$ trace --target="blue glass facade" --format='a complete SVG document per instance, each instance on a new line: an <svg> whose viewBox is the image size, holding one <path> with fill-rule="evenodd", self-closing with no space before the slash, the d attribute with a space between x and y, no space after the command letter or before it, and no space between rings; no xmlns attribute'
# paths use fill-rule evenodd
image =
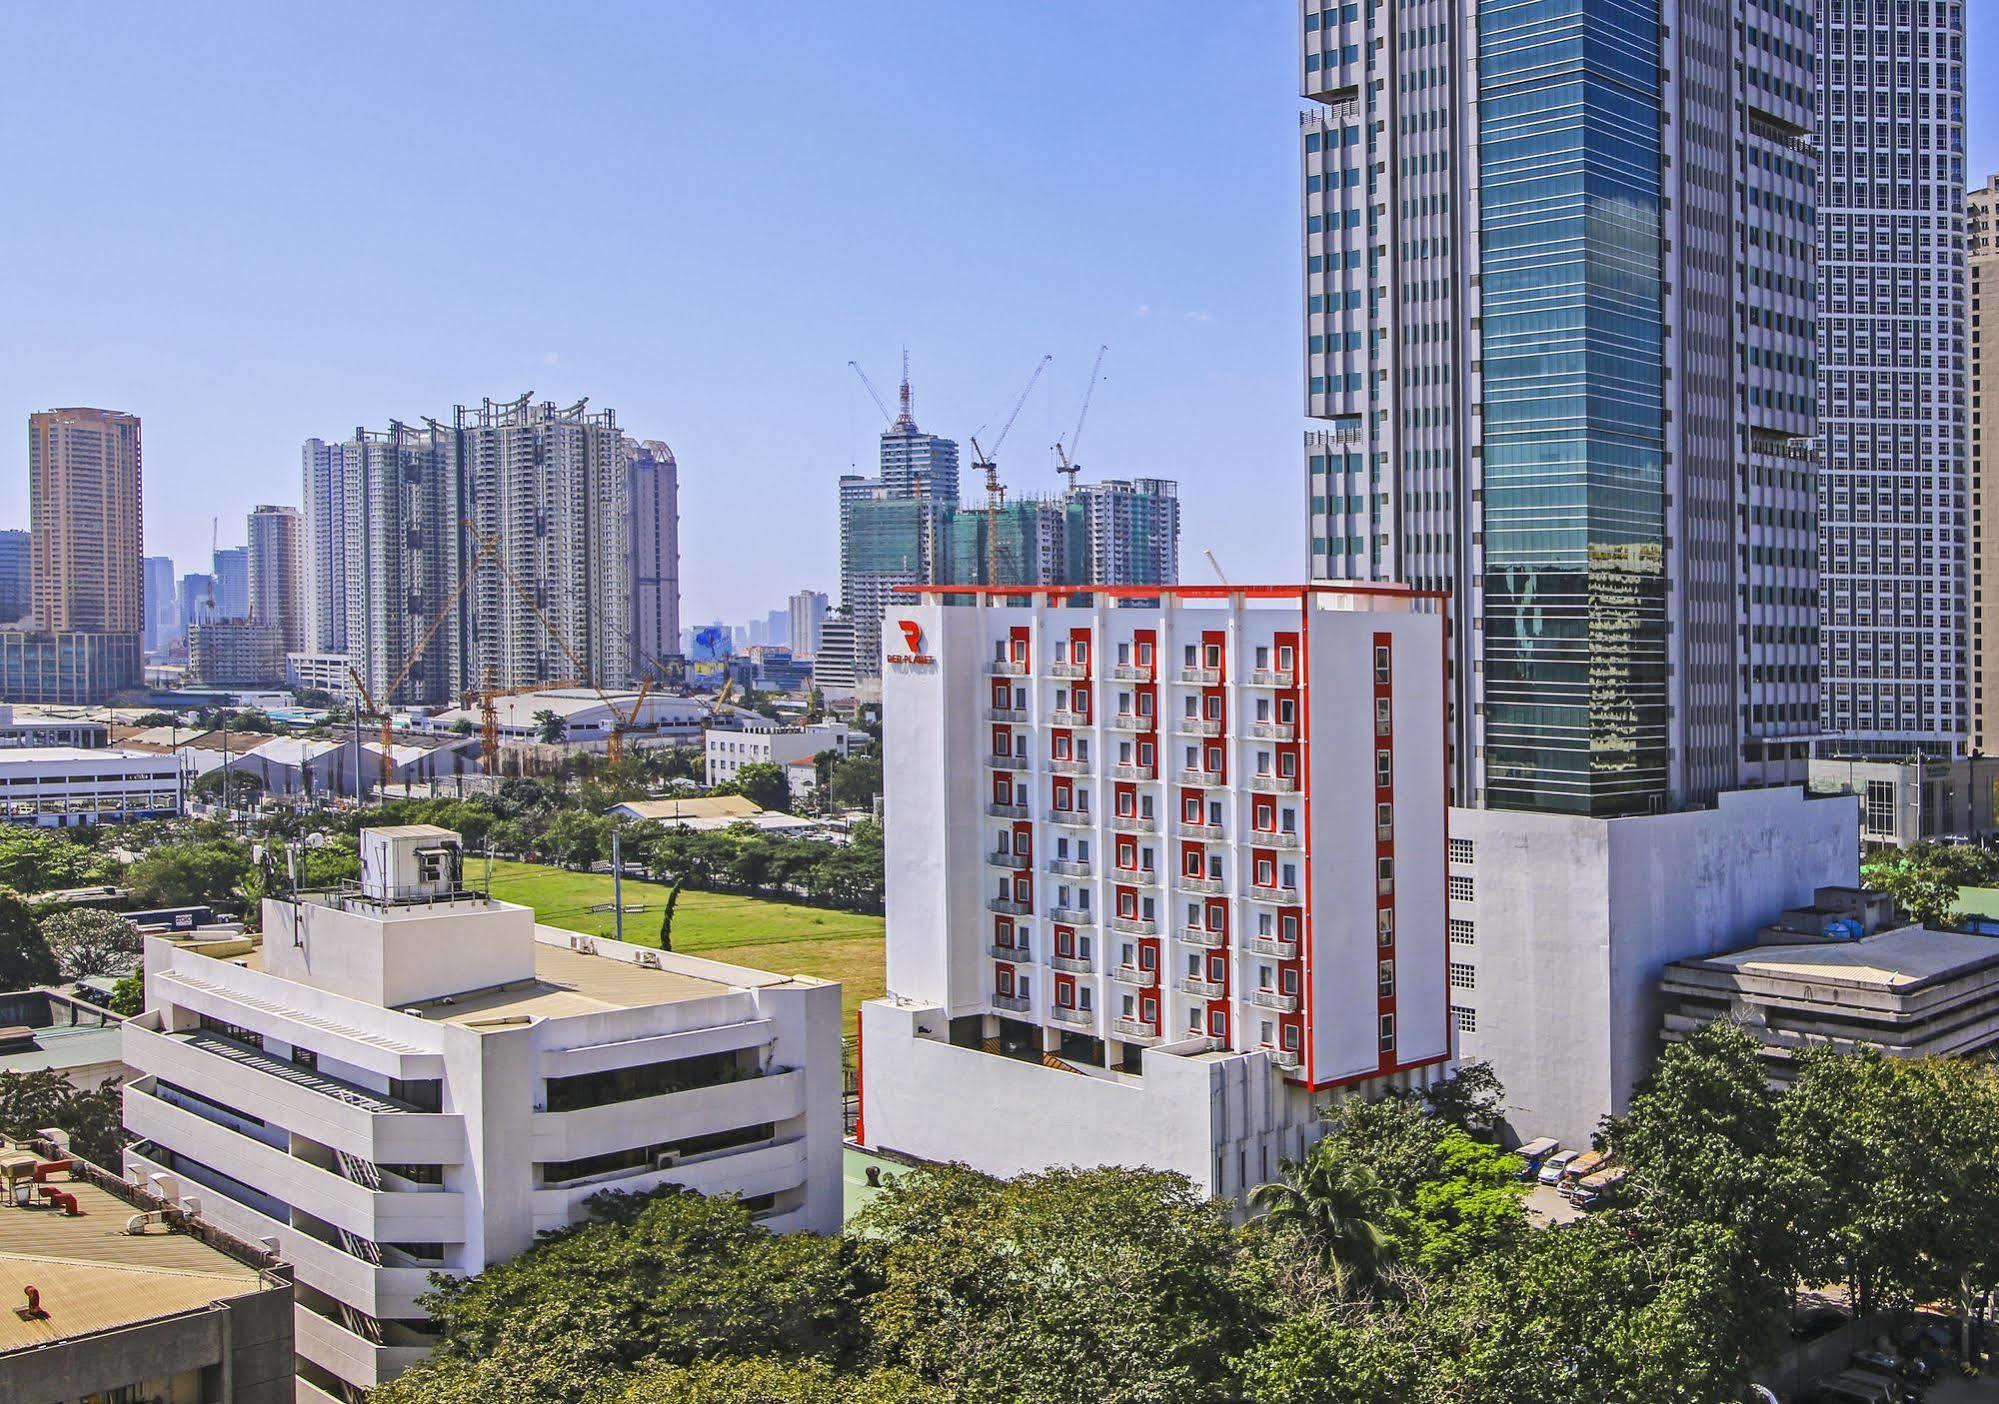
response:
<svg viewBox="0 0 1999 1404"><path fill-rule="evenodd" d="M1481 0L1479 54L1481 225L1485 736L1489 804L1604 816L1654 807L1666 791L1665 448L1659 0Z"/></svg>

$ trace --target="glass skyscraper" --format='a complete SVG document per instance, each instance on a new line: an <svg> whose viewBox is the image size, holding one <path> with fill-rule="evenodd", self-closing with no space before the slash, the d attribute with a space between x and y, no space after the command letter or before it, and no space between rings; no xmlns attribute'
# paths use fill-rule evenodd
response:
<svg viewBox="0 0 1999 1404"><path fill-rule="evenodd" d="M1323 422L1307 435L1313 573L1332 578L1399 580L1452 593L1452 787L1456 804L1610 817L1703 805L1727 789L1802 781L1817 719L1813 233L1815 212L1813 13L1789 0L1424 0L1337 4L1303 0L1302 123L1308 414Z"/></svg>

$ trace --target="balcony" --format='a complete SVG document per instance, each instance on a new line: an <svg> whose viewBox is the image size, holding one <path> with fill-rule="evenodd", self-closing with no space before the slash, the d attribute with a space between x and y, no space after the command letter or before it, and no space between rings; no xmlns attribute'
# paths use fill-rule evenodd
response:
<svg viewBox="0 0 1999 1404"><path fill-rule="evenodd" d="M1024 661L1009 659L994 659L987 662L986 671L989 676L1012 677L1024 677L1027 673L1027 666Z"/></svg>
<svg viewBox="0 0 1999 1404"><path fill-rule="evenodd" d="M1159 973L1157 969L1126 965L1121 965L1112 972L1112 979L1119 984L1142 989L1154 988L1158 985Z"/></svg>
<svg viewBox="0 0 1999 1404"><path fill-rule="evenodd" d="M1204 718L1196 716L1183 716L1178 720L1177 729L1180 734L1201 737L1219 737L1222 732L1222 723L1220 719Z"/></svg>
<svg viewBox="0 0 1999 1404"><path fill-rule="evenodd" d="M1256 936L1250 940L1250 949L1255 954L1283 961L1289 961L1297 959L1299 951L1298 942L1265 936Z"/></svg>
<svg viewBox="0 0 1999 1404"><path fill-rule="evenodd" d="M1027 766L1027 759L1024 755L1010 754L987 754L986 763L990 768L1013 771L1025 770Z"/></svg>
<svg viewBox="0 0 1999 1404"><path fill-rule="evenodd" d="M1225 837L1224 826L1220 824L1191 821L1183 821L1179 826L1179 833L1183 838L1221 842Z"/></svg>
<svg viewBox="0 0 1999 1404"><path fill-rule="evenodd" d="M1092 872L1092 866L1088 861L1062 858L1053 858L1044 865L1046 871L1051 874L1078 877L1089 877Z"/></svg>
<svg viewBox="0 0 1999 1404"><path fill-rule="evenodd" d="M1082 1028L1095 1028L1095 1010L1056 1005L1050 1008L1049 1015L1056 1022Z"/></svg>
<svg viewBox="0 0 1999 1404"><path fill-rule="evenodd" d="M997 1009L1017 1013L1027 1013L1031 1011L1032 1001L1027 997L995 992L991 998L992 1005Z"/></svg>
<svg viewBox="0 0 1999 1404"><path fill-rule="evenodd" d="M1146 937L1156 936L1158 932L1158 923L1154 918L1123 916L1110 917L1107 924L1111 930L1124 934Z"/></svg>
<svg viewBox="0 0 1999 1404"><path fill-rule="evenodd" d="M1226 933L1201 927L1184 927L1179 930L1179 937L1183 942L1204 949L1222 949L1226 943Z"/></svg>
<svg viewBox="0 0 1999 1404"><path fill-rule="evenodd" d="M1031 859L1029 855L1008 850L994 850L987 853L987 862L992 866L1019 871L1031 868Z"/></svg>
<svg viewBox="0 0 1999 1404"><path fill-rule="evenodd" d="M1120 712L1112 716L1110 726L1116 731L1139 733L1149 733L1156 730L1156 718L1150 714Z"/></svg>
<svg viewBox="0 0 1999 1404"><path fill-rule="evenodd" d="M1177 889L1184 892L1207 895L1220 895L1224 889L1223 879L1184 873L1176 875L1175 884Z"/></svg>
<svg viewBox="0 0 1999 1404"><path fill-rule="evenodd" d="M1062 826L1087 828L1094 826L1090 811L1084 810L1054 808L1046 812L1046 822Z"/></svg>
<svg viewBox="0 0 1999 1404"><path fill-rule="evenodd" d="M1252 671L1249 681L1252 686L1286 689L1295 687L1295 672L1289 670L1257 669Z"/></svg>
<svg viewBox="0 0 1999 1404"><path fill-rule="evenodd" d="M1296 740L1296 728L1294 724L1263 720L1249 723L1247 730L1251 738L1288 742Z"/></svg>
<svg viewBox="0 0 1999 1404"><path fill-rule="evenodd" d="M1226 987L1223 982L1215 981L1192 975L1183 977L1178 983L1179 991L1203 999L1219 999L1226 995Z"/></svg>
<svg viewBox="0 0 1999 1404"><path fill-rule="evenodd" d="M1151 1022L1138 1019L1119 1017L1113 1021L1112 1026L1115 1036L1125 1043L1149 1045L1158 1043L1161 1037Z"/></svg>
<svg viewBox="0 0 1999 1404"><path fill-rule="evenodd" d="M1057 709L1050 712L1049 722L1052 726L1069 728L1086 727L1092 725L1090 717L1087 713L1071 709Z"/></svg>
<svg viewBox="0 0 1999 1404"><path fill-rule="evenodd" d="M1094 914L1088 910L1057 905L1049 908L1047 914L1049 920L1059 924L1073 927L1094 925Z"/></svg>
<svg viewBox="0 0 1999 1404"><path fill-rule="evenodd" d="M1250 840L1251 846L1260 846L1278 849L1295 850L1301 848L1301 836L1294 830L1280 830L1278 831L1257 831L1252 834Z"/></svg>
<svg viewBox="0 0 1999 1404"><path fill-rule="evenodd" d="M1009 803L989 802L985 811L988 816L993 817L1026 820L1029 816L1029 807L1024 803L1015 804Z"/></svg>
<svg viewBox="0 0 1999 1404"><path fill-rule="evenodd" d="M1025 724L1029 721L1028 711L1023 708L989 707L984 714L987 720L1000 723Z"/></svg>
<svg viewBox="0 0 1999 1404"><path fill-rule="evenodd" d="M1110 678L1120 681L1149 682L1153 680L1153 669L1148 665L1125 664L1115 664L1110 671Z"/></svg>
<svg viewBox="0 0 1999 1404"><path fill-rule="evenodd" d="M1032 963L1032 952L1026 945L1016 944L993 943L988 948L990 956L997 960L1013 963Z"/></svg>
<svg viewBox="0 0 1999 1404"><path fill-rule="evenodd" d="M996 914L1015 916L1033 916L1033 908L1030 902L995 896L988 899L987 905L988 910Z"/></svg>
<svg viewBox="0 0 1999 1404"><path fill-rule="evenodd" d="M1262 1050L1267 1054L1274 1065L1286 1071L1293 1071L1299 1068L1301 1063L1300 1056L1296 1051L1284 1049L1269 1045L1262 1045Z"/></svg>
<svg viewBox="0 0 1999 1404"><path fill-rule="evenodd" d="M1220 668L1184 667L1177 672L1178 680L1183 684L1208 687L1219 686L1222 680Z"/></svg>
<svg viewBox="0 0 1999 1404"><path fill-rule="evenodd" d="M1255 775L1250 778L1249 787L1254 792L1293 794L1298 793L1298 783L1295 777L1275 775Z"/></svg>
<svg viewBox="0 0 1999 1404"><path fill-rule="evenodd" d="M1049 677L1059 679L1081 679L1089 677L1089 669L1087 663L1065 662L1050 662L1046 667L1046 672Z"/></svg>
<svg viewBox="0 0 1999 1404"><path fill-rule="evenodd" d="M429 1345L379 1344L308 1308L294 1312L294 1347L297 1355L347 1380L368 1387L384 1384L430 1355ZM393 1323L385 1323L384 1332L400 1340L415 1341L422 1337Z"/></svg>
<svg viewBox="0 0 1999 1404"><path fill-rule="evenodd" d="M1281 905L1297 905L1299 901L1298 890L1294 887L1252 883L1249 889L1250 900Z"/></svg>
<svg viewBox="0 0 1999 1404"><path fill-rule="evenodd" d="M1076 776L1087 775L1092 771L1089 762L1070 757L1054 757L1047 762L1047 768L1051 773Z"/></svg>
<svg viewBox="0 0 1999 1404"><path fill-rule="evenodd" d="M1139 814L1117 814L1110 817L1110 826L1115 832L1131 834L1151 834L1157 831L1157 822L1155 816Z"/></svg>
<svg viewBox="0 0 1999 1404"><path fill-rule="evenodd" d="M1112 775L1114 779L1133 781L1153 781L1156 777L1156 766L1132 763L1120 763L1112 766Z"/></svg>
<svg viewBox="0 0 1999 1404"><path fill-rule="evenodd" d="M1217 788L1226 784L1225 779L1221 774L1196 767L1185 767L1177 771L1176 780L1179 785L1206 788Z"/></svg>
<svg viewBox="0 0 1999 1404"><path fill-rule="evenodd" d="M1091 959L1071 955L1057 954L1050 957L1048 963L1054 970L1065 973L1091 975L1095 973Z"/></svg>

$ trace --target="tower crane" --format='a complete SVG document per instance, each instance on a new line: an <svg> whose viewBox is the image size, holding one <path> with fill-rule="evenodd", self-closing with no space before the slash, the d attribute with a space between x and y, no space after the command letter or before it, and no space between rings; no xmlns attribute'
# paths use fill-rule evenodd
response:
<svg viewBox="0 0 1999 1404"><path fill-rule="evenodd" d="M885 422L893 423L894 418L882 396L857 360L850 360L847 364L855 372L882 416Z"/></svg>
<svg viewBox="0 0 1999 1404"><path fill-rule="evenodd" d="M1004 504L1005 488L999 477L995 456L1017 419L1029 395L1046 367L1053 359L1052 354L1043 356L1030 375L989 450L982 447L976 433L969 438L974 454L973 467L984 471L987 496L987 550L986 573L988 585L999 585L999 556L998 537L1000 512Z"/></svg>
<svg viewBox="0 0 1999 1404"><path fill-rule="evenodd" d="M1075 493L1081 468L1080 460L1076 456L1081 436L1108 345L1100 345L1095 359L1074 430L1070 434L1067 446L1059 439L1054 446L1058 459L1057 472L1068 477L1067 493L1071 495Z"/></svg>
<svg viewBox="0 0 1999 1404"><path fill-rule="evenodd" d="M902 349L901 380L899 390L899 415L892 413L883 397L856 359L847 363L860 379L885 421L897 428L914 429L912 388L909 373L909 354L906 346Z"/></svg>

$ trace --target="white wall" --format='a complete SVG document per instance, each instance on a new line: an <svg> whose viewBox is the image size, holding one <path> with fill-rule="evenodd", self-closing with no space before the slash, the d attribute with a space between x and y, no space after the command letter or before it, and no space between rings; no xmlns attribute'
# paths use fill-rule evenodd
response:
<svg viewBox="0 0 1999 1404"><path fill-rule="evenodd" d="M1477 1010L1477 1031L1459 1036L1459 1057L1489 1059L1508 1088L1509 1119L1520 1136L1553 1135L1582 1146L1603 1115L1621 1113L1657 1054L1663 1007L1657 984L1667 963L1749 945L1757 929L1787 908L1808 904L1819 885L1854 885L1858 879L1858 816L1851 798L1808 799L1798 788L1724 793L1715 809L1608 820L1468 809L1450 811L1451 836L1474 840L1475 864L1451 870L1472 875L1477 893L1471 903L1451 903L1451 916L1473 920L1476 942L1452 947L1452 959L1477 968L1477 990L1452 992L1454 1001Z"/></svg>

